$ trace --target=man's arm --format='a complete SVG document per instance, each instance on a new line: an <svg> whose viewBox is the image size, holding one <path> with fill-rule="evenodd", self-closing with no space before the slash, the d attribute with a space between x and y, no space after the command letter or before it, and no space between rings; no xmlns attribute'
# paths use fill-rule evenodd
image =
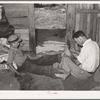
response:
<svg viewBox="0 0 100 100"><path fill-rule="evenodd" d="M75 64L79 66L81 64L78 60L77 57L79 54L78 52L78 54L75 52L73 52L68 49L65 50L67 51L63 54L66 56L70 57L70 58Z"/></svg>
<svg viewBox="0 0 100 100"><path fill-rule="evenodd" d="M78 60L75 55L72 54L70 57L70 58L75 64L79 66L81 64Z"/></svg>

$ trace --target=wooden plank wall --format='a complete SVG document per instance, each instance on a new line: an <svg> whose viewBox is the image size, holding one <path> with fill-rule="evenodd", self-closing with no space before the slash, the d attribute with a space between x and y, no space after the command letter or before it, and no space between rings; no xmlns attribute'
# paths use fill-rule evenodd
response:
<svg viewBox="0 0 100 100"><path fill-rule="evenodd" d="M95 5L93 4L66 4L67 9L66 12L66 26L67 30L66 34L69 33L71 33L72 36L72 32L69 32L74 30L76 31L80 29L84 31L87 35L87 36L92 38L92 39L96 41L100 44L100 38L99 40L100 36L100 4ZM23 39L25 43L22 48L24 50L29 50L29 37L28 20L28 4L3 4L5 8L7 18L11 25L12 25L16 28L15 33L15 34L20 35L22 39Z"/></svg>
<svg viewBox="0 0 100 100"><path fill-rule="evenodd" d="M25 50L29 50L29 36L28 21L28 4L3 4L3 5L5 9L6 15L8 19L9 23L15 27L15 34L20 36L24 41L24 43L22 47L21 48L21 49L27 51Z"/></svg>
<svg viewBox="0 0 100 100"><path fill-rule="evenodd" d="M27 20L28 12L28 4L5 4L4 6L6 14L6 16L7 16L10 23L11 24L15 26L15 28L18 28L23 27L21 28L26 27L28 26L27 22L28 24L28 18ZM20 25L20 26L19 27L19 25Z"/></svg>
<svg viewBox="0 0 100 100"><path fill-rule="evenodd" d="M81 30L86 33L87 36L91 38L98 43L100 43L100 38L99 40L100 32L100 28L99 30L100 26L100 5L96 4L95 5L93 4L79 4L81 5L77 5L76 10L76 18L75 31L80 30Z"/></svg>

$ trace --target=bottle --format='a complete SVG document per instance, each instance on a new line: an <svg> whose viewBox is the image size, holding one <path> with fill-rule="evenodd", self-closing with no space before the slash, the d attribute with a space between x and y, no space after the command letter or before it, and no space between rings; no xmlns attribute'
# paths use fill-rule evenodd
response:
<svg viewBox="0 0 100 100"><path fill-rule="evenodd" d="M0 4L0 19L2 19L2 6Z"/></svg>

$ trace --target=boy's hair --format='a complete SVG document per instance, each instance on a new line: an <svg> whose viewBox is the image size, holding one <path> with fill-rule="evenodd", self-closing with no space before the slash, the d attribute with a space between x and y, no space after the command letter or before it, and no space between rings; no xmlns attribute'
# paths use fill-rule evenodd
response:
<svg viewBox="0 0 100 100"><path fill-rule="evenodd" d="M85 36L86 38L86 36L83 31L80 30L76 32L72 35L73 40L75 38L77 38L81 36Z"/></svg>

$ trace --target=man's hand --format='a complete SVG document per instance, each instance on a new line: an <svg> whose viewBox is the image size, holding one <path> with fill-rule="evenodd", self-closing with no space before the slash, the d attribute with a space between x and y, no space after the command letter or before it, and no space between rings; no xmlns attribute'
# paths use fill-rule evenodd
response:
<svg viewBox="0 0 100 100"><path fill-rule="evenodd" d="M71 53L74 53L75 51L74 47L73 49L72 47L70 50Z"/></svg>
<svg viewBox="0 0 100 100"><path fill-rule="evenodd" d="M64 54L70 57L71 55L71 53L69 49L65 49Z"/></svg>
<svg viewBox="0 0 100 100"><path fill-rule="evenodd" d="M77 53L72 53L72 54L76 59L78 55Z"/></svg>
<svg viewBox="0 0 100 100"><path fill-rule="evenodd" d="M79 51L74 49L75 48L71 48L70 51L73 55L75 52L78 56L80 52Z"/></svg>

